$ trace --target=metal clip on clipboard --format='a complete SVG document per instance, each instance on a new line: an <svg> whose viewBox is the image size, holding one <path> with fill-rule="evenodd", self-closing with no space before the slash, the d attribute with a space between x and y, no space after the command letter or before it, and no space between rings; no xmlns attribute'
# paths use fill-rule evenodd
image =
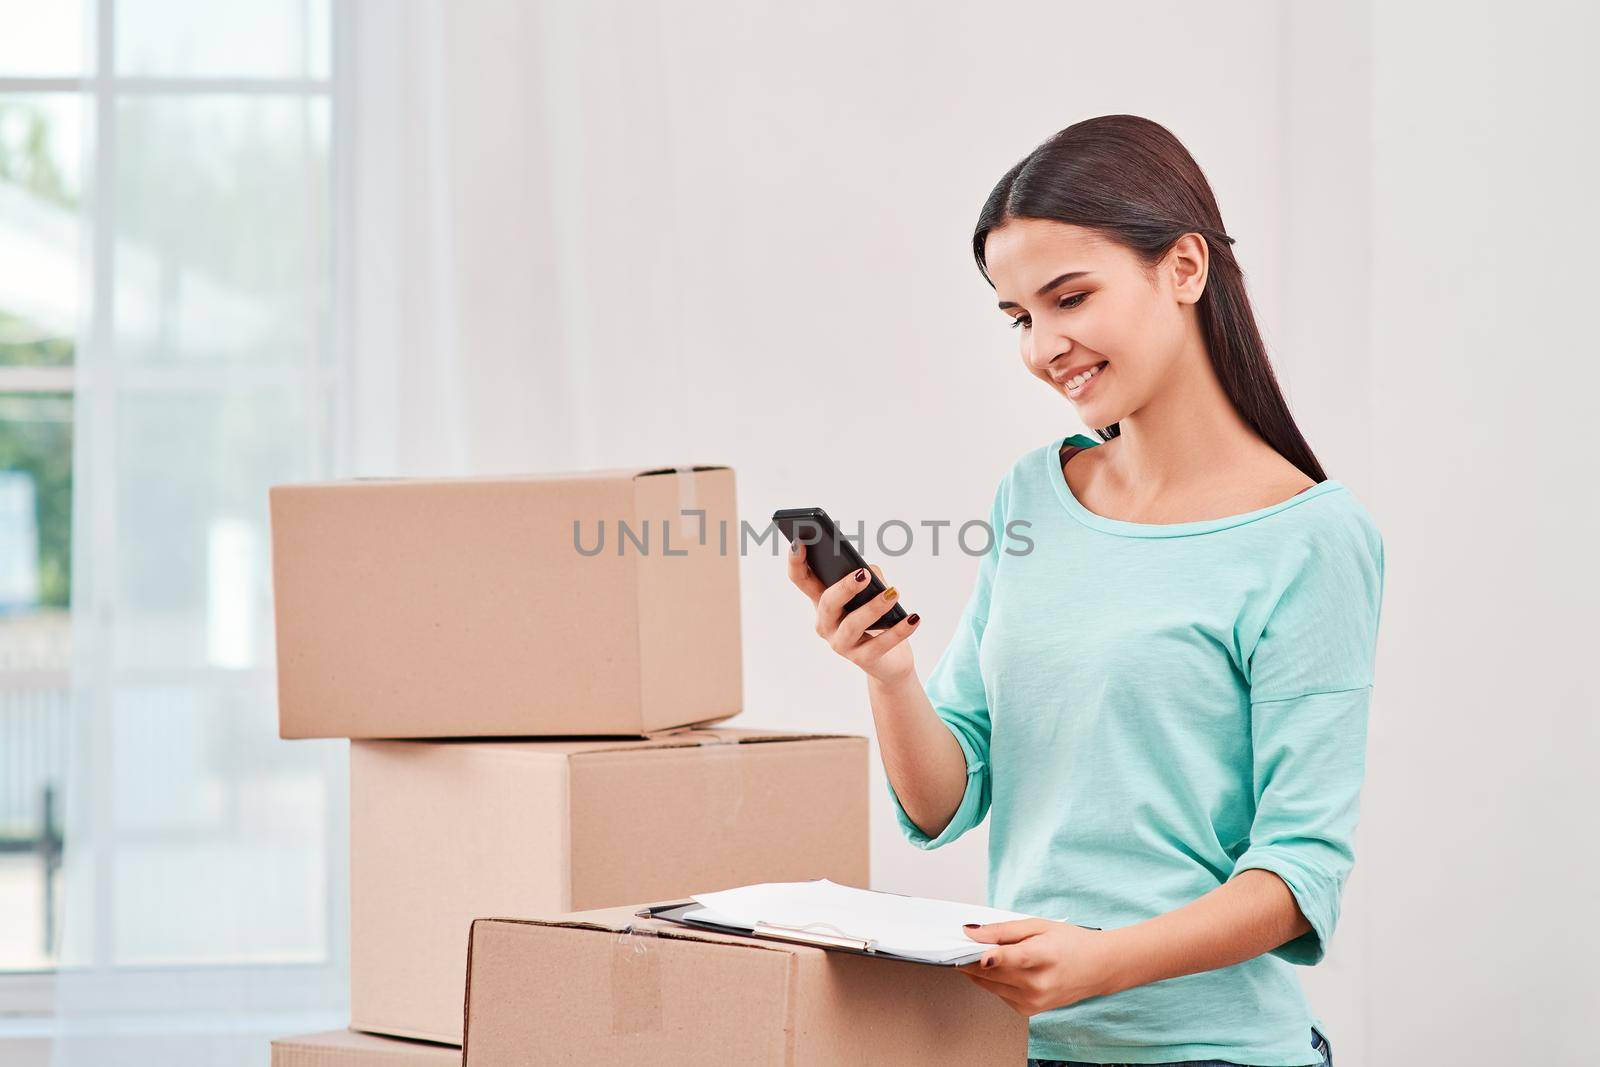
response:
<svg viewBox="0 0 1600 1067"><path fill-rule="evenodd" d="M851 937L831 924L823 923L808 924L804 927L790 927L758 921L752 929L752 934L824 947L847 948L870 953L876 951L877 939L862 939ZM825 926L837 932L832 934L810 930L814 926Z"/></svg>

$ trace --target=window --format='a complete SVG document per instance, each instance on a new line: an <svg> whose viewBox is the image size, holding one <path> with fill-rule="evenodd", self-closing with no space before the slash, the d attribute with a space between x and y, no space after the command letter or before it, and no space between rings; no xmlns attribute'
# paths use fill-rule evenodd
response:
<svg viewBox="0 0 1600 1067"><path fill-rule="evenodd" d="M60 91L62 78L77 71L81 14L64 5L36 24L33 38L8 30L0 47L0 72L38 76L5 79L0 88L0 769L0 915L0 970L31 970L54 966L59 933L62 795L70 723L70 615L74 380L84 285L79 254L87 188L83 165L86 103L81 92ZM7 26L21 26L22 11L3 11Z"/></svg>
<svg viewBox="0 0 1600 1067"><path fill-rule="evenodd" d="M343 748L334 742L286 743L276 738L267 486L328 476L339 378L332 339L335 0L71 0L0 3L0 319L0 916L0 1011L58 1010L61 977L93 973L94 1009L135 1007L166 988L186 1006L259 1003L300 1010L343 1003L343 876Z"/></svg>

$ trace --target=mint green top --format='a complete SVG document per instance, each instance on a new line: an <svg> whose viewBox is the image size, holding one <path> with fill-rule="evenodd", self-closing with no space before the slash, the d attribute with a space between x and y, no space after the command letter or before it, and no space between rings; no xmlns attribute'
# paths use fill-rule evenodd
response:
<svg viewBox="0 0 1600 1067"><path fill-rule="evenodd" d="M966 755L966 792L950 824L933 839L913 823L889 787L900 829L920 849L940 848L990 817L988 904L1104 930L1135 924L1190 903L1246 868L1273 870L1287 883L1312 930L1268 953L1230 967L1164 980L1034 1015L1029 1022L1031 1057L1121 1063L1217 1059L1260 1065L1317 1065L1310 1030L1320 1025L1291 965L1320 962L1338 918L1341 891L1351 870L1384 576L1383 541L1367 511L1344 485L1329 479L1270 507L1232 516L1173 524L1143 524L1102 517L1076 500L1060 468L1063 445L1097 446L1096 439L1078 434L1026 453L1000 481L988 520L996 534L950 643L926 680L926 694Z"/></svg>

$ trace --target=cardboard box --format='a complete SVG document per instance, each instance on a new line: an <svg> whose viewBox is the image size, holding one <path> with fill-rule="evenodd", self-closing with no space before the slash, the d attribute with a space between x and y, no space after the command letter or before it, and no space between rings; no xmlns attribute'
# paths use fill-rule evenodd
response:
<svg viewBox="0 0 1600 1067"><path fill-rule="evenodd" d="M676 731L641 740L521 742L494 741L354 741L350 746L351 1024L361 1030L459 1043L462 1039L462 1003L470 922L484 915L545 915L765 882L828 878L842 884L869 886L869 748L865 737L715 728Z"/></svg>
<svg viewBox="0 0 1600 1067"><path fill-rule="evenodd" d="M506 478L382 479L276 486L270 490L280 732L284 738L640 735L663 729L724 719L741 711L739 532L733 471L725 467L694 467L693 471L619 470Z"/></svg>
<svg viewBox="0 0 1600 1067"><path fill-rule="evenodd" d="M950 1064L1019 1066L1027 1060L1027 1020L954 969L833 952L802 945L700 931L633 915L634 906L581 912L544 920L481 918L473 923L470 938L464 1064L469 1067L524 1063L736 1065L740 1067L863 1064L884 1067Z"/></svg>
<svg viewBox="0 0 1600 1067"><path fill-rule="evenodd" d="M370 1035L350 1030L340 1030L275 1039L271 1043L271 1067L460 1067L463 1052L458 1047Z"/></svg>

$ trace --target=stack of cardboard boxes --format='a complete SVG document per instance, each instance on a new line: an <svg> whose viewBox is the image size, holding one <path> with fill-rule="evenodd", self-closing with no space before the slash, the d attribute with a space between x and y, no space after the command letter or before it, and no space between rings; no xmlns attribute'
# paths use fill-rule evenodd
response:
<svg viewBox="0 0 1600 1067"><path fill-rule="evenodd" d="M820 878L868 887L868 747L865 737L731 728L724 723L742 710L739 582L740 532L732 469L701 466L502 478L382 479L274 487L271 500L281 736L350 738L351 1029L273 1042L274 1067L436 1064L933 1062L957 1049L964 1062L1019 1062L1026 1026L999 1001L944 970L671 927L633 914L640 906L755 882Z"/></svg>

